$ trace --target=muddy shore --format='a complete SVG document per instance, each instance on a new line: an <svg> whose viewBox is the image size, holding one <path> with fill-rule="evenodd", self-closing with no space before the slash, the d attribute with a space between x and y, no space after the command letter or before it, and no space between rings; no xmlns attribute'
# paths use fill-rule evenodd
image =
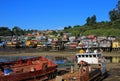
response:
<svg viewBox="0 0 120 81"><path fill-rule="evenodd" d="M63 51L54 51L56 50L50 51L44 51L46 50L42 51L39 49L12 49L14 48L10 49L1 49L0 47L0 55L3 56L47 56L45 55L52 56L57 56L66 57L70 57L74 58L75 54L78 53L78 50ZM108 72L108 77L103 80L104 81L120 81L120 63L107 63L106 65ZM103 52L103 55L110 56L114 54L116 56L120 56L120 53L118 52L114 52L110 53L106 52Z"/></svg>

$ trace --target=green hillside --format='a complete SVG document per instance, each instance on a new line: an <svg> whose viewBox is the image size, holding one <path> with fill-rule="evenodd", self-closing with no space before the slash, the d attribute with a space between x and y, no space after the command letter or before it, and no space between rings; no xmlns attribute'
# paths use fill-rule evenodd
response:
<svg viewBox="0 0 120 81"><path fill-rule="evenodd" d="M120 36L120 22L119 24L120 21L116 20L118 21L103 22L98 22L94 24L90 25L76 26L69 28L64 28L64 32L66 32L69 33L67 32L71 33L76 36L83 35L87 35L92 34L100 36Z"/></svg>
<svg viewBox="0 0 120 81"><path fill-rule="evenodd" d="M86 23L82 26L77 25L72 27L71 26L65 27L64 28L64 32L71 33L76 36L83 35L87 35L92 34L100 36L120 36L120 1L118 1L116 8L112 9L114 10L109 11L109 14L108 12L110 19L110 21L104 21L98 22L96 21L97 19L96 15L91 16L93 17L89 17L86 19Z"/></svg>

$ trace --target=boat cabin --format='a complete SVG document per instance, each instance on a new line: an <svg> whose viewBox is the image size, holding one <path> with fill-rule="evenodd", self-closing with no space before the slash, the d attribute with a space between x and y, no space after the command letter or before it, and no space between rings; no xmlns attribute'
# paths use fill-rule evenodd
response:
<svg viewBox="0 0 120 81"><path fill-rule="evenodd" d="M90 64L98 64L101 58L102 58L102 54L100 53L78 53L76 54L77 62L78 63L82 61L84 61Z"/></svg>

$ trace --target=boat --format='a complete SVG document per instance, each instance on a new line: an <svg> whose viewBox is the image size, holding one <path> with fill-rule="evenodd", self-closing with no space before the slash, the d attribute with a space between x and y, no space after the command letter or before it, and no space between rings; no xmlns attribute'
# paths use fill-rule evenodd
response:
<svg viewBox="0 0 120 81"><path fill-rule="evenodd" d="M32 80L37 81L37 80L42 81L47 80L52 78L56 76L57 72L57 64L56 64L52 61L47 58L40 56L39 57L35 57L24 59L22 59L15 61L4 62L0 62L0 81L34 81Z"/></svg>
<svg viewBox="0 0 120 81"><path fill-rule="evenodd" d="M70 69L73 71L69 71L71 72L65 74L62 76L62 80L60 81L100 81L104 79L107 75L106 65L105 60L102 55L102 53L98 52L84 52L82 53L78 53L74 56L76 56L76 64L74 64L73 68ZM75 66L77 66L77 68L75 71Z"/></svg>
<svg viewBox="0 0 120 81"><path fill-rule="evenodd" d="M98 53L92 52L87 52L89 53L83 52L85 53L78 53L76 54L77 62L78 64L80 61L84 61L90 64L99 64L103 59L104 61L104 58L101 53L102 52L96 52Z"/></svg>

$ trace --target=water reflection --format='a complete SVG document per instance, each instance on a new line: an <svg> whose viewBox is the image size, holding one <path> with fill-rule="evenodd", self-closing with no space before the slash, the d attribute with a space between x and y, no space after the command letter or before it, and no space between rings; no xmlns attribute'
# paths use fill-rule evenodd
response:
<svg viewBox="0 0 120 81"><path fill-rule="evenodd" d="M17 60L30 58L35 57L33 56L0 56L0 62L5 62L16 61Z"/></svg>
<svg viewBox="0 0 120 81"><path fill-rule="evenodd" d="M58 66L58 68L63 68L67 67L65 68L71 67L72 64L73 66L74 60L74 59L70 57L66 57L56 56L57 57L49 56L45 56L45 58L47 58L55 62ZM14 61L22 59L32 58L35 56L0 56L0 62L5 62Z"/></svg>
<svg viewBox="0 0 120 81"><path fill-rule="evenodd" d="M74 65L74 58L70 57L64 57L58 56L54 57L50 56L44 56L47 58L55 62L58 66L58 68L69 68Z"/></svg>

